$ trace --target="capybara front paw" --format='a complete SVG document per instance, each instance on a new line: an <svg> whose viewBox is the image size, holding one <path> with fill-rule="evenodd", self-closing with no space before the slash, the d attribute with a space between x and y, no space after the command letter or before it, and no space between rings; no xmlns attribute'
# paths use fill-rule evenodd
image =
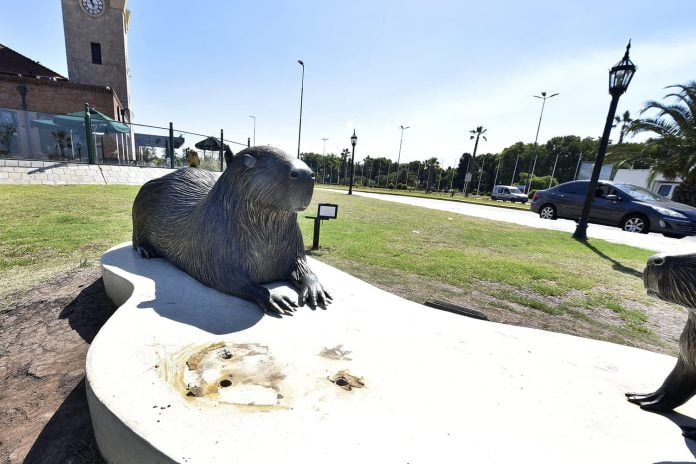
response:
<svg viewBox="0 0 696 464"><path fill-rule="evenodd" d="M282 315L289 315L297 309L297 303L291 298L287 296L281 295L269 294L269 297L258 303L266 313Z"/></svg>
<svg viewBox="0 0 696 464"><path fill-rule="evenodd" d="M148 259L156 258L157 254L152 246L148 244L140 244L142 245L138 245L136 249L141 258Z"/></svg>
<svg viewBox="0 0 696 464"><path fill-rule="evenodd" d="M629 402L639 405L642 409L655 412L669 412L682 403L667 395L664 388L661 388L652 393L648 393L644 394L640 393L634 393L630 392L625 394Z"/></svg>
<svg viewBox="0 0 696 464"><path fill-rule="evenodd" d="M318 306L325 309L327 305L332 302L332 297L316 279L307 279L300 288L298 301L300 306L303 306L307 303L310 307L315 308Z"/></svg>

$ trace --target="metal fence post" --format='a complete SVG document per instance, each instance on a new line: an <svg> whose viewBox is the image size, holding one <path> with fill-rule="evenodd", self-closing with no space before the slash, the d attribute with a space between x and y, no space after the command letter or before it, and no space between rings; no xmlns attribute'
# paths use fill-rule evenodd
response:
<svg viewBox="0 0 696 464"><path fill-rule="evenodd" d="M220 132L220 147L219 151L220 157L220 161L221 171L223 171L224 150L224 139L223 135L224 135L223 129L221 129Z"/></svg>
<svg viewBox="0 0 696 464"><path fill-rule="evenodd" d="M91 125L91 116L89 104L85 102L85 119L86 137L88 157L88 164L95 164L95 150L93 137Z"/></svg>
<svg viewBox="0 0 696 464"><path fill-rule="evenodd" d="M175 168L174 149L174 135L173 124L171 121L169 124L169 130L168 145L170 160L170 166L173 170Z"/></svg>
<svg viewBox="0 0 696 464"><path fill-rule="evenodd" d="M247 147L250 148L251 144L250 146L251 142L251 138L249 136L248 139Z"/></svg>

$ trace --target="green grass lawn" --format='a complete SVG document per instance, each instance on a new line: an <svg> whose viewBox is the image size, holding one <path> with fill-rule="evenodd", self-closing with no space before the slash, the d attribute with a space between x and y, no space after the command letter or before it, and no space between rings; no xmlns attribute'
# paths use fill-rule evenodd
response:
<svg viewBox="0 0 696 464"><path fill-rule="evenodd" d="M353 190L363 192L376 193L388 195L397 195L454 201L507 208L529 210L529 203L525 204L499 201L490 199L490 197L476 196L471 193L469 197L465 197L460 193L453 196L447 193L437 192L427 193L423 191L402 190L379 188L373 188L354 185ZM348 186L339 185L317 184L317 189L329 189L348 190Z"/></svg>
<svg viewBox="0 0 696 464"><path fill-rule="evenodd" d="M677 313L677 309L646 296L640 274L651 251L594 240L585 245L572 239L568 233L537 229L317 189L308 211L298 216L308 248L312 239L312 221L303 217L314 213L318 202L339 203L339 219L323 222L320 249L313 256L387 290L418 302L428 299L444 299L485 312L494 320L592 337L669 352L674 352L677 343L661 335L660 321L651 316L656 310ZM124 186L4 186L0 187L0 302L12 292L25 290L57 272L96 264L100 255L112 245L131 239L130 209L138 187Z"/></svg>

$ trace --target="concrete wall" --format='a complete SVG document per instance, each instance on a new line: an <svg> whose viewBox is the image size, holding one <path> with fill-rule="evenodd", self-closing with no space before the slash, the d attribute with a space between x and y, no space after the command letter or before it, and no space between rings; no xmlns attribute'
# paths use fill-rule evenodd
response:
<svg viewBox="0 0 696 464"><path fill-rule="evenodd" d="M9 160L0 159L0 184L119 184L141 185L149 180L163 176L173 171L172 169L158 168L146 168L127 166L105 165L93 165L69 163L35 161Z"/></svg>

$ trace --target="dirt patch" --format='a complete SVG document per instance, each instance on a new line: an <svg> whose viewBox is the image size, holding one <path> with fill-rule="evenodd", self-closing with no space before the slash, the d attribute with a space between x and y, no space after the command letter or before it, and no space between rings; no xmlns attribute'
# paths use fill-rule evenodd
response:
<svg viewBox="0 0 696 464"><path fill-rule="evenodd" d="M22 295L13 294L6 301L7 310L0 312L0 377L2 384L0 391L0 464L27 463L95 464L103 462L96 450L85 394L84 375L85 356L90 343L98 331L115 309L105 293L99 267L88 267L59 275Z"/></svg>

